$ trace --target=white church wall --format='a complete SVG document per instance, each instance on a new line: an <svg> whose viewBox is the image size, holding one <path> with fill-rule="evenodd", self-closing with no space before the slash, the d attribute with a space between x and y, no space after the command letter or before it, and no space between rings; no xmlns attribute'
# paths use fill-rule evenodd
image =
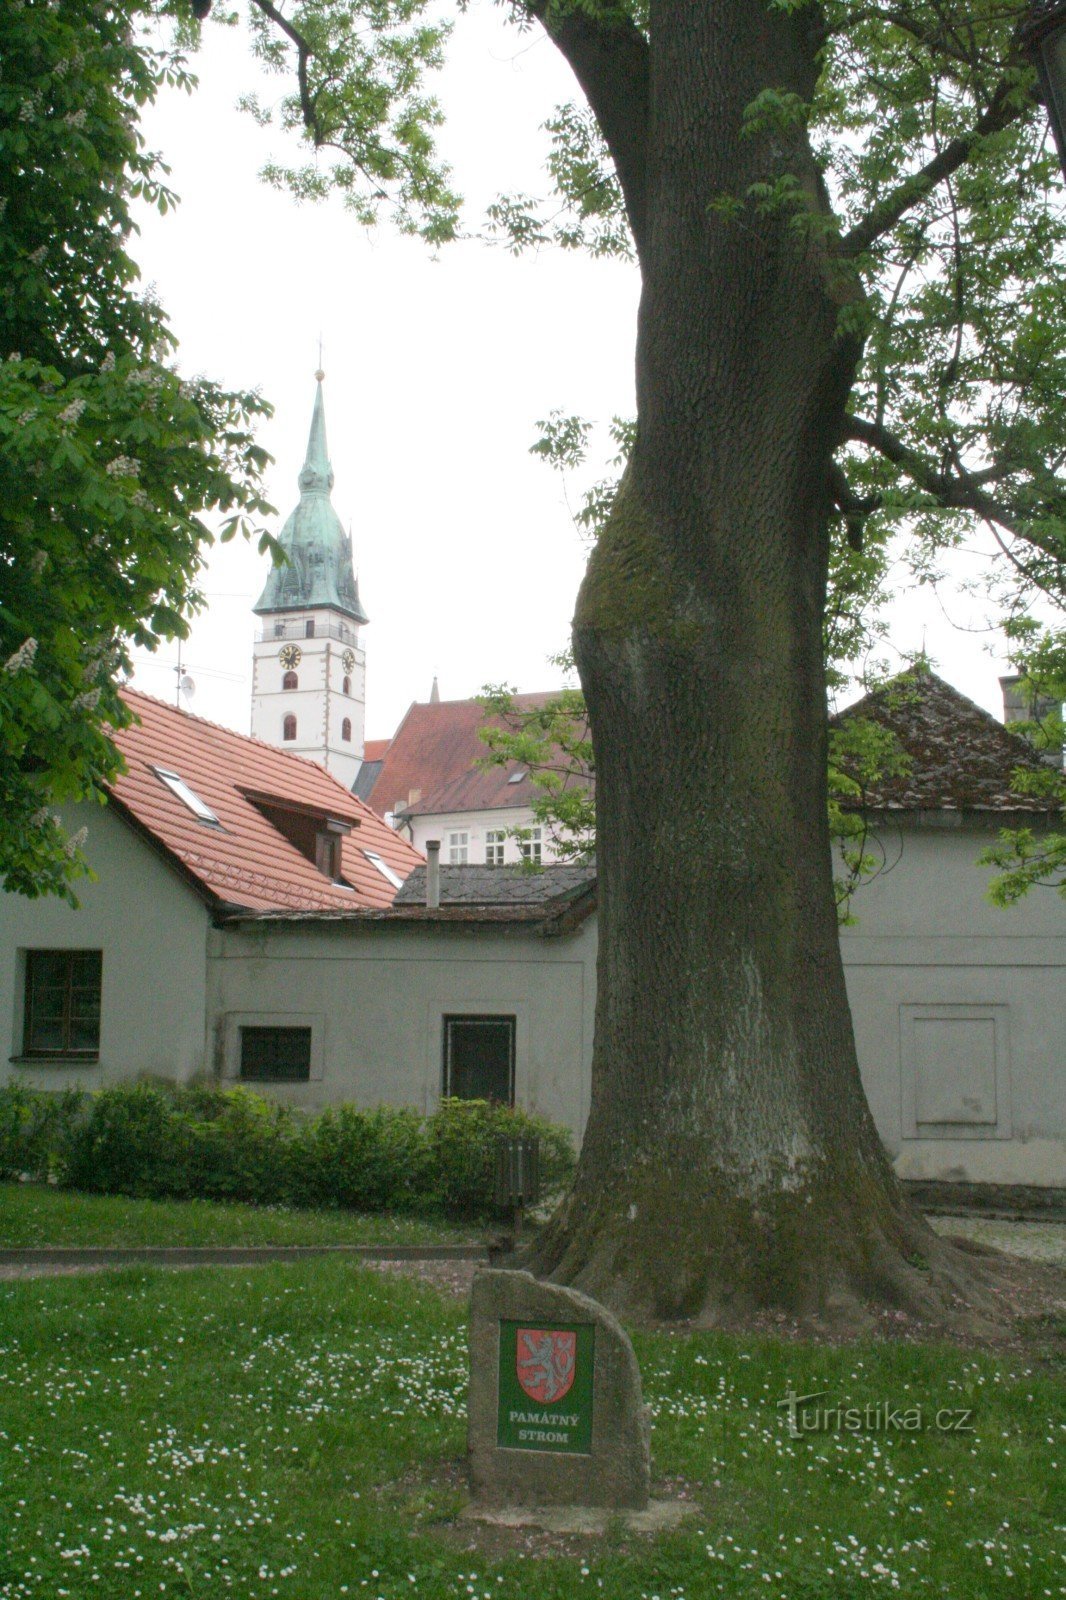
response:
<svg viewBox="0 0 1066 1600"><path fill-rule="evenodd" d="M181 1082L203 1070L206 1032L206 942L209 918L204 904L167 864L118 817L102 807L85 806L64 813L72 829L88 826L86 853L99 879L76 886L81 908L76 910L53 898L30 900L11 894L0 895L0 1023L6 1043L4 1077L36 1089L57 1090L74 1085L87 1089L149 1073ZM34 950L101 951L100 1032L97 1062L69 1057L23 1061L26 953Z"/></svg>
<svg viewBox="0 0 1066 1600"><path fill-rule="evenodd" d="M363 754L365 722L365 656L354 626L331 612L308 613L266 622L254 645L251 724L252 736L319 763L349 789L354 782ZM286 667L280 656L285 649L300 651L295 667ZM284 739L285 717L296 718L296 739ZM296 676L297 687L286 689L283 685L288 671ZM310 638L305 634L310 621L318 631ZM345 722L349 723L349 737L345 738Z"/></svg>

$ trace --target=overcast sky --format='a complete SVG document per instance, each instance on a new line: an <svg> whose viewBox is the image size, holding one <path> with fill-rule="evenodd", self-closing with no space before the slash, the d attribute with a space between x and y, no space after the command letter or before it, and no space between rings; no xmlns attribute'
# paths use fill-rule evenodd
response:
<svg viewBox="0 0 1066 1600"><path fill-rule="evenodd" d="M586 553L566 503L580 500L581 481L565 482L529 453L539 419L558 407L599 421L605 459L607 422L633 410L633 346L639 283L635 267L550 250L515 260L503 248L472 240L432 253L419 241L360 228L338 203L302 206L257 178L264 160L283 149L281 135L236 110L237 94L256 86L269 102L281 98L283 80L259 78L242 30L208 25L196 64L201 86L194 96L166 92L144 123L149 144L163 152L183 204L165 218L147 214L132 251L172 319L182 368L242 388L259 387L276 409L260 437L275 459L267 484L280 524L293 507L310 418L321 334L334 506L352 532L361 595L367 614L367 737L390 735L411 700L427 698L435 674L444 698L468 697L490 681L536 690L561 681L547 658L564 646ZM568 70L542 34L516 34L494 6L480 5L459 19L437 91L448 117L441 140L466 200L465 226L474 233L497 192L544 190L545 118L573 92ZM247 732L255 603L266 577L267 560L239 542L214 550L204 582L208 603L184 649L184 666L196 684L191 710ZM1003 659L989 657L981 612L959 597L922 591L896 607L893 642L901 660L925 645L946 677L996 713ZM136 686L173 700L176 649L137 659Z"/></svg>

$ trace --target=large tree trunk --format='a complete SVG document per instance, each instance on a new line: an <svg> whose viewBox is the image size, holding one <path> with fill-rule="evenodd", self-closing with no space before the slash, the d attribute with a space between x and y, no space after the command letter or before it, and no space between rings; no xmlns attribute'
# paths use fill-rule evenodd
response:
<svg viewBox="0 0 1066 1600"><path fill-rule="evenodd" d="M838 309L822 243L790 225L795 212L745 210L729 221L711 202L789 172L799 177L815 208L825 205L805 135L742 137L742 111L767 86L809 97L816 72L808 9L791 16L753 0L660 0L652 9L647 131L638 235L643 281L637 352L638 437L631 463L579 597L573 637L596 748L600 942L592 1105L574 1194L539 1246L538 1266L625 1309L661 1316L743 1317L767 1305L827 1315L863 1300L923 1302L936 1240L904 1205L870 1117L859 1078L838 942L826 808L826 712L822 633L828 553L829 472L859 349L838 332Z"/></svg>

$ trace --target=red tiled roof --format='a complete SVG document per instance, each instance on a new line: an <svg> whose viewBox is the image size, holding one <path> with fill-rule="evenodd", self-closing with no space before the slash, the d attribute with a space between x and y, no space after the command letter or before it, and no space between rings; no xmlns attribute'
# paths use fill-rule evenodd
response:
<svg viewBox="0 0 1066 1600"><path fill-rule="evenodd" d="M256 910L286 909L307 911L387 907L396 890L363 853L375 851L402 880L424 858L318 764L193 716L137 691L126 689L122 695L139 721L113 735L128 768L109 788L117 809L141 832L157 844L209 901ZM352 832L342 839L342 872L350 890L334 884L274 826L248 796L252 796L323 819L329 817L351 825ZM159 766L177 774L214 813L221 826L203 822L152 770Z"/></svg>
<svg viewBox="0 0 1066 1600"><path fill-rule="evenodd" d="M364 741L364 747L363 760L367 762L382 760L391 743L389 738Z"/></svg>
<svg viewBox="0 0 1066 1600"><path fill-rule="evenodd" d="M874 721L893 732L908 760L908 770L897 776L888 776L867 790L862 803L874 810L939 810L1046 813L1056 808L1047 799L1020 794L1011 788L1016 769L1043 770L1041 760L1023 737L1011 731L959 691L926 668L907 671L831 718L831 726L857 719Z"/></svg>
<svg viewBox="0 0 1066 1600"><path fill-rule="evenodd" d="M480 771L476 764L488 754L488 748L478 736L478 730L491 720L477 699L448 702L412 703L387 749L381 770L368 797L371 805L382 816L402 806L409 815L462 811L528 807L537 791L527 776L512 785L510 776L523 770L519 762ZM560 690L515 695L512 700L517 711L540 709L559 694Z"/></svg>

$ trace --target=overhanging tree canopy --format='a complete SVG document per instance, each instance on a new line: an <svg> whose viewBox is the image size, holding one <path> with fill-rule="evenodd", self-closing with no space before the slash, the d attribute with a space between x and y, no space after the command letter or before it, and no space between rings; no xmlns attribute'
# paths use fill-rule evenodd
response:
<svg viewBox="0 0 1066 1600"><path fill-rule="evenodd" d="M197 603L196 578L210 534L201 514L210 507L232 511L231 531L244 518L270 509L260 495L259 476L267 455L253 442L252 419L268 409L256 395L229 393L207 380L182 381L167 359L174 344L160 307L137 287L137 270L127 251L133 197L140 195L165 211L173 201L158 157L143 146L136 119L162 83L187 82L180 53L157 52L132 34L146 6L65 0L62 6L6 5L0 9L0 886L29 895L55 893L74 900L72 885L88 868L78 835L67 837L54 806L99 797L119 758L106 730L130 719L115 687L131 640L146 646L187 631L183 614Z"/></svg>
<svg viewBox="0 0 1066 1600"><path fill-rule="evenodd" d="M828 861L823 617L832 528L844 524L854 544L905 515L928 553L981 523L992 530L1017 585L1063 590L1064 218L1056 164L1017 35L1023 8L993 0L831 0L825 5L760 0L512 0L516 24L543 28L570 64L585 99L550 120L559 213L552 219L520 196L501 201L494 220L519 243L549 238L602 251L634 250L641 273L635 442L578 597L573 641L596 748L601 944L592 1108L574 1194L542 1245L539 1264L618 1303L666 1314L741 1315L766 1303L839 1314L867 1299L943 1308L970 1274L902 1205L862 1096L843 985ZM455 198L431 148L436 112L417 81L442 44L415 0L308 0L287 10L253 0L260 53L298 75L284 118L307 129L319 162L287 174L298 191L339 183L364 217L395 201L402 225L437 241L456 231Z"/></svg>

